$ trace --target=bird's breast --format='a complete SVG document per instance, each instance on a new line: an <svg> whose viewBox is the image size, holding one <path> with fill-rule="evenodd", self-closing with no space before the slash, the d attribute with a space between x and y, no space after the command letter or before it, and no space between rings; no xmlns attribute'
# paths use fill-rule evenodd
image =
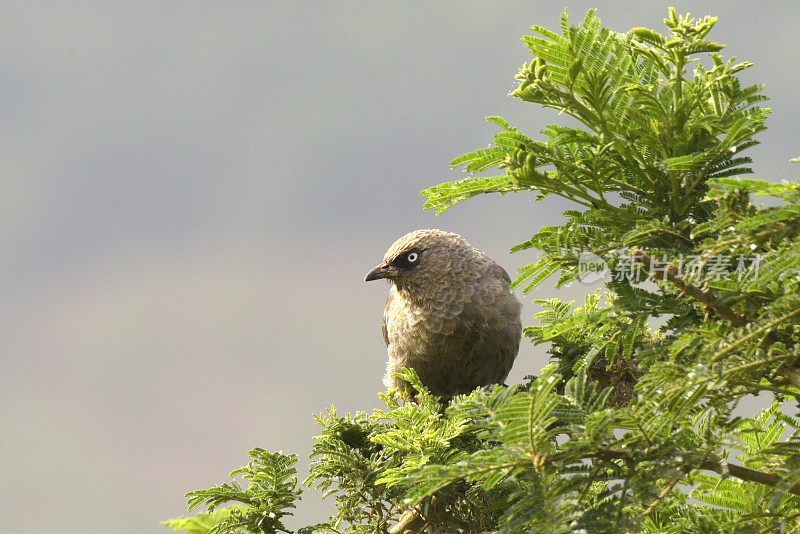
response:
<svg viewBox="0 0 800 534"><path fill-rule="evenodd" d="M387 311L386 322L388 339L390 346L390 353L404 355L403 359L412 356L418 359L435 359L442 355L442 347L453 345L452 338L459 335L458 329L463 327L463 322L459 317L465 309L464 301L412 301L398 296Z"/></svg>

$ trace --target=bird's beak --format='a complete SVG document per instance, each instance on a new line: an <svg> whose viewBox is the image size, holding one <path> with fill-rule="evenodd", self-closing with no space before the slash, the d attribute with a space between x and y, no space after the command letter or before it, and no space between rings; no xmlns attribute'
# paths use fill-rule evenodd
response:
<svg viewBox="0 0 800 534"><path fill-rule="evenodd" d="M398 272L397 268L391 265L381 264L376 267L367 274L364 281L370 281L380 279L393 278Z"/></svg>

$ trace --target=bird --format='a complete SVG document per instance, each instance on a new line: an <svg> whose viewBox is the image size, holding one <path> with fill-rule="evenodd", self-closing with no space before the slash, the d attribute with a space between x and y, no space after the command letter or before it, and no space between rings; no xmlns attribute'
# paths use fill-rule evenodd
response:
<svg viewBox="0 0 800 534"><path fill-rule="evenodd" d="M387 388L407 389L404 381L394 375L404 367L414 369L425 387L433 394L447 400L457 394L469 393L478 387L504 382L518 353L521 334L521 303L510 290L510 277L503 268L459 235L436 229L421 229L409 233L396 240L387 251L382 262L366 275L365 281L388 279L391 283L382 322L383 337L387 346L388 362L383 381Z"/></svg>

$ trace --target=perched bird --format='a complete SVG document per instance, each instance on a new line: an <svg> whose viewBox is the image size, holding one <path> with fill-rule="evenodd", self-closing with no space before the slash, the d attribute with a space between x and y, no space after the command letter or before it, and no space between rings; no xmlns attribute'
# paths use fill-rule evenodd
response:
<svg viewBox="0 0 800 534"><path fill-rule="evenodd" d="M388 348L388 361L384 384L388 387L404 387L403 382L393 375L403 367L414 368L423 383L433 394L447 398L455 394L470 392L476 387L505 381L518 352L521 334L520 303L510 290L510 278L505 270L458 235L435 229L416 230L398 239L388 250L382 263L367 274L365 281L387 279L392 282L382 322L383 336Z"/></svg>

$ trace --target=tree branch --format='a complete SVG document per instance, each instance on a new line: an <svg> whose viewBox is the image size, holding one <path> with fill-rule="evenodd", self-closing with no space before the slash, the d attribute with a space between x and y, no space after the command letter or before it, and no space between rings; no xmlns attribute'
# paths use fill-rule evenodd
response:
<svg viewBox="0 0 800 534"><path fill-rule="evenodd" d="M652 272L652 279L660 281L667 280L677 287L684 293L688 295L730 322L733 326L743 326L748 323L746 317L742 314L738 314L725 304L718 301L710 289L702 289L688 283L679 276L677 267L671 264L667 266L662 270L652 270L652 260L644 251L636 249L630 252L630 256L634 262L639 261L648 271Z"/></svg>
<svg viewBox="0 0 800 534"><path fill-rule="evenodd" d="M800 390L800 370L793 368L788 367L784 365L779 370L786 381Z"/></svg>
<svg viewBox="0 0 800 534"><path fill-rule="evenodd" d="M426 525L425 521L421 517L417 509L410 509L403 513L397 524L390 529L390 534L415 534L422 531Z"/></svg>
<svg viewBox="0 0 800 534"><path fill-rule="evenodd" d="M758 471L734 464L728 464L727 469L730 474L742 480L753 482L774 487L782 480L779 475ZM796 495L800 495L800 483L796 483L787 490L788 492ZM701 469L706 469L713 470L713 463L709 461L704 461L701 465Z"/></svg>
<svg viewBox="0 0 800 534"><path fill-rule="evenodd" d="M779 475L754 470L735 464L727 463L727 470L729 474L744 481L754 482L774 487L782 480ZM632 460L635 455L629 450L619 447L609 447L596 450L592 456L599 459L609 460L613 459ZM719 472L719 464L707 459L701 462L699 466L684 465L679 470L687 474L694 469L701 469ZM800 483L796 483L786 491L796 495L800 495Z"/></svg>
<svg viewBox="0 0 800 534"><path fill-rule="evenodd" d="M687 282L678 275L678 270L672 263L663 269L653 270L651 258L642 250L636 249L629 253L634 262L638 261L650 272L653 279L659 281L667 280L682 291L702 304L706 308L712 310L718 315L728 321L734 326L741 327L749 322L743 314L738 314L725 304L718 301L710 289L702 289ZM783 364L778 370L785 380L796 388L800 389L800 370ZM768 333L767 346L773 342L772 336Z"/></svg>

